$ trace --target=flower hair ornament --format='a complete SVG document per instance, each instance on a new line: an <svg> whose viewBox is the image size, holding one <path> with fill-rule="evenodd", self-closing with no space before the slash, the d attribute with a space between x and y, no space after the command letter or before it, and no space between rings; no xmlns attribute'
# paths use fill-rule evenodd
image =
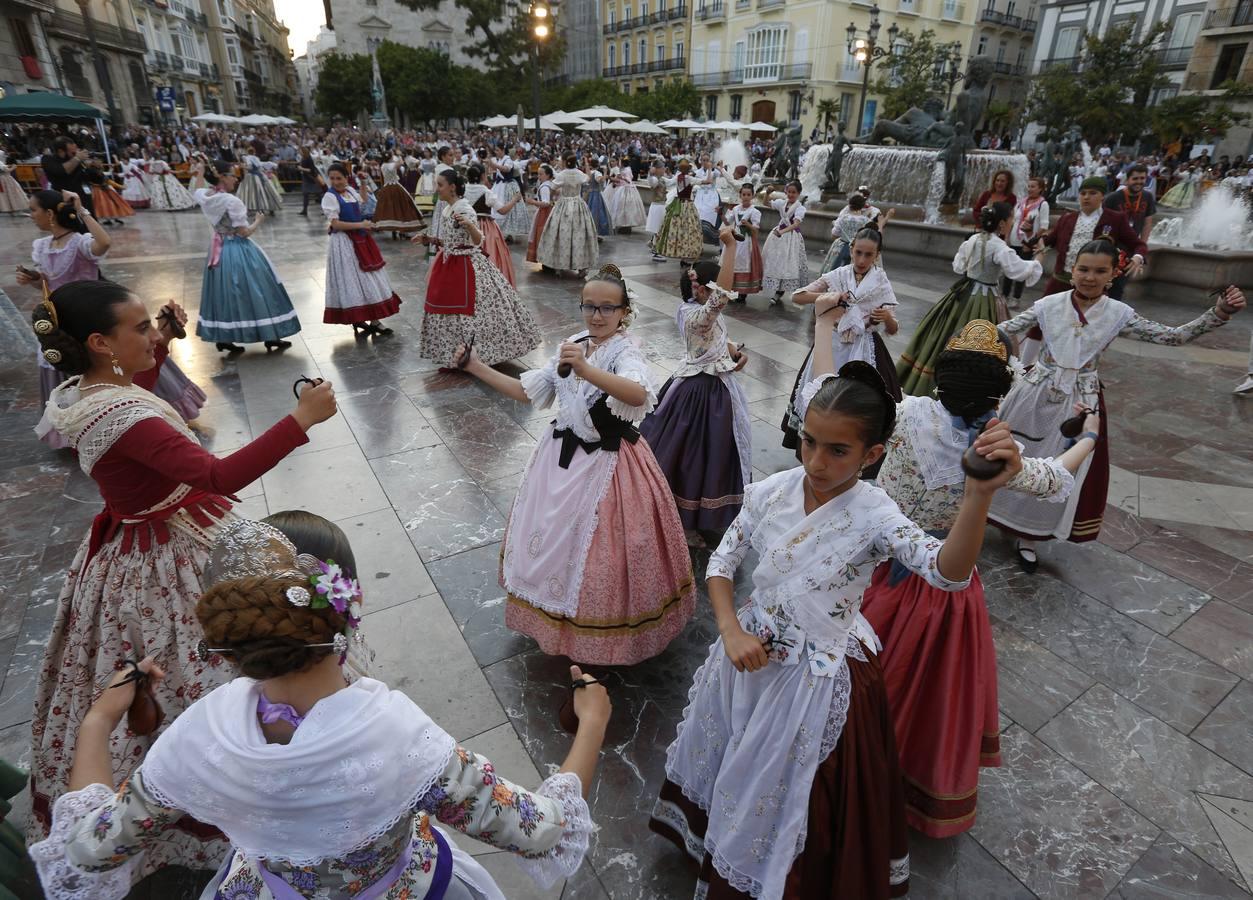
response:
<svg viewBox="0 0 1253 900"><path fill-rule="evenodd" d="M294 606L315 609L332 608L346 618L346 627L329 642L308 644L309 647L332 647L340 656L340 664L346 662L350 632L355 641L362 642L360 631L362 593L358 580L348 575L332 560L322 561L309 554L301 554L281 531L264 522L239 519L222 528L212 548L205 569L205 584L210 586L221 582L261 576L307 580L308 586L292 585L285 590L286 600ZM231 653L231 648L211 648L202 640L197 647L197 656L203 662L211 653Z"/></svg>

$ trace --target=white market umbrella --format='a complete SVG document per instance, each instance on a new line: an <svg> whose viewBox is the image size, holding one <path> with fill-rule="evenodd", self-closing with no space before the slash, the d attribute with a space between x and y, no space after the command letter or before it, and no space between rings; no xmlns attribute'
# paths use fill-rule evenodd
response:
<svg viewBox="0 0 1253 900"><path fill-rule="evenodd" d="M585 117L581 117L560 110L541 117L541 121L548 121L560 125L579 125L587 121Z"/></svg>
<svg viewBox="0 0 1253 900"><path fill-rule="evenodd" d="M628 131L632 130L632 125L620 119L619 119L605 125L605 130L624 130Z"/></svg>
<svg viewBox="0 0 1253 900"><path fill-rule="evenodd" d="M647 120L641 120L630 126L629 130L635 133L642 134L659 134L665 135L670 134L666 129Z"/></svg>
<svg viewBox="0 0 1253 900"><path fill-rule="evenodd" d="M234 117L217 113L206 113L192 117L192 121L206 123L215 123L219 124L234 123L239 120Z"/></svg>
<svg viewBox="0 0 1253 900"><path fill-rule="evenodd" d="M275 124L288 125L296 124L296 121L290 118L283 116L275 117Z"/></svg>
<svg viewBox="0 0 1253 900"><path fill-rule="evenodd" d="M253 114L248 116L242 117L236 120L241 124L253 126L277 124L276 118L270 116L261 114Z"/></svg>
<svg viewBox="0 0 1253 900"><path fill-rule="evenodd" d="M603 122L599 121L590 121L576 127L576 130L581 131L594 131L598 132L604 130Z"/></svg>
<svg viewBox="0 0 1253 900"><path fill-rule="evenodd" d="M515 118L510 116L498 115L484 120L479 123L480 127L495 128L510 126L516 124Z"/></svg>
<svg viewBox="0 0 1253 900"><path fill-rule="evenodd" d="M545 117L540 117L540 126L541 130L552 131L563 131L561 126L554 123ZM535 118L524 119L524 130L533 130L535 127Z"/></svg>
<svg viewBox="0 0 1253 900"><path fill-rule="evenodd" d="M678 120L670 119L657 124L661 127L668 128L676 127Z"/></svg>
<svg viewBox="0 0 1253 900"><path fill-rule="evenodd" d="M571 115L585 119L635 119L639 117L633 114L620 111L603 105L599 105L570 113Z"/></svg>
<svg viewBox="0 0 1253 900"><path fill-rule="evenodd" d="M754 122L746 126L749 131L757 131L774 132L778 130L775 126L764 122Z"/></svg>
<svg viewBox="0 0 1253 900"><path fill-rule="evenodd" d="M670 127L677 128L701 130L706 127L703 123L697 122L690 119L684 119L673 122Z"/></svg>
<svg viewBox="0 0 1253 900"><path fill-rule="evenodd" d="M740 122L727 120L722 122L711 123L707 126L712 130L733 131L745 130L747 126Z"/></svg>

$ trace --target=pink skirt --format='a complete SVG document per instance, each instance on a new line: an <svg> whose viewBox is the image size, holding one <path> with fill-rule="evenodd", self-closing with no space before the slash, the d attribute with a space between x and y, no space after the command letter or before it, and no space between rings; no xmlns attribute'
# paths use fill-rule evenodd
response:
<svg viewBox="0 0 1253 900"><path fill-rule="evenodd" d="M975 822L979 768L1000 766L996 657L982 583L976 570L965 591L944 592L911 573L893 587L890 562L878 566L863 597L862 611L884 645L880 656L905 787L906 816L910 826L933 838L951 837L969 829Z"/></svg>
<svg viewBox="0 0 1253 900"><path fill-rule="evenodd" d="M490 217L478 216L477 225L482 235L481 249L489 259L504 276L511 286L516 287L516 279L509 248L499 227Z"/></svg>
<svg viewBox="0 0 1253 900"><path fill-rule="evenodd" d="M633 444L622 441L614 473L599 507L597 524L589 548L575 616L569 617L543 610L508 591L505 625L536 640L545 653L599 665L631 665L660 654L691 618L695 607L694 579L687 544L670 489L645 439ZM561 443L546 433L531 465L556 467ZM510 529L520 520L533 521L538 511L517 508L529 499L520 494L510 517Z"/></svg>

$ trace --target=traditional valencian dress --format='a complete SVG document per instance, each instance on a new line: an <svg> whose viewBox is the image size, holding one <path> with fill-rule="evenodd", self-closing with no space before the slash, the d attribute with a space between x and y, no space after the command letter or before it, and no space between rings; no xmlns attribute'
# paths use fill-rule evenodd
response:
<svg viewBox="0 0 1253 900"><path fill-rule="evenodd" d="M643 227L646 223L646 212L639 191L636 187L633 170L628 166L623 166L618 175L619 184L610 213L617 228L634 228Z"/></svg>
<svg viewBox="0 0 1253 900"><path fill-rule="evenodd" d="M37 431L55 427L78 453L79 467L97 483L105 503L69 568L39 675L32 728L33 746L31 762L33 809L27 832L34 840L46 836L53 802L65 792L72 766L76 733L103 679L110 677L122 659L154 655L168 673L153 685L167 725L193 702L229 679L219 662L200 663L195 650L203 635L195 615L202 575L214 538L233 504L227 498L258 479L308 438L292 417L286 417L246 447L222 460L208 454L170 406L139 386L93 388L79 392L77 376L54 390ZM187 819L155 832L147 856L117 877L136 880L162 866L176 864L198 869L214 868L229 848L215 829ZM152 738L134 736L123 723L109 739L115 783L127 779Z"/></svg>
<svg viewBox="0 0 1253 900"><path fill-rule="evenodd" d="M540 264L556 270L581 271L595 267L599 258L597 227L587 203L582 200L580 192L589 179L585 172L572 168L559 171L550 183L557 194L557 199L548 217L539 240L536 256Z"/></svg>
<svg viewBox="0 0 1253 900"><path fill-rule="evenodd" d="M879 308L892 308L899 305L885 271L879 266L872 267L858 284L853 266L849 265L824 274L801 290L812 293L851 292L850 307L841 318L832 336L832 346L836 371L847 362L859 360L875 366L890 393L899 400L902 396L893 361L881 336L882 324L870 321L870 313ZM799 448L799 432L803 418L801 414L801 394L812 377L812 346L795 382L791 401L785 413L781 427L784 433L783 446L794 450Z"/></svg>
<svg viewBox="0 0 1253 900"><path fill-rule="evenodd" d="M532 263L539 263L538 250L540 240L552 211L553 205L552 195L553 187L551 180L537 184L535 198L540 204L536 209L532 222L526 257L526 261Z"/></svg>
<svg viewBox="0 0 1253 900"><path fill-rule="evenodd" d="M665 178L649 174L647 181L650 199L645 227L645 231L654 236L650 241L650 246L655 248L656 236L660 231L666 216L667 183Z"/></svg>
<svg viewBox="0 0 1253 900"><path fill-rule="evenodd" d="M741 295L757 294L762 289L763 267L760 244L756 233L751 228L760 228L761 212L755 205L745 208L741 203L727 210L725 217L727 224L740 225L745 240L737 242L734 274L732 292Z"/></svg>
<svg viewBox="0 0 1253 900"><path fill-rule="evenodd" d="M441 210L440 247L429 271L424 315L420 332L421 356L448 367L460 345L474 338L474 347L483 363L492 365L525 355L540 344L541 336L531 313L502 273L489 259L457 220L463 216L475 216L474 208L463 197Z"/></svg>
<svg viewBox="0 0 1253 900"><path fill-rule="evenodd" d="M768 235L763 248L763 292L768 293L789 292L799 289L810 281L804 238L799 229L780 234L779 229L797 224L804 219L807 210L799 198L790 205L784 197L770 202L779 215L779 223Z"/></svg>
<svg viewBox="0 0 1253 900"><path fill-rule="evenodd" d="M602 186L605 182L605 177L600 171L594 169L582 186L581 191L585 203L590 211L594 222L597 235L601 237L606 237L612 234L615 226L609 210L609 205Z"/></svg>
<svg viewBox="0 0 1253 900"><path fill-rule="evenodd" d="M752 481L751 440L751 419L745 394L735 375L735 363L728 349L728 331L721 313L733 295L710 283L711 296L704 303L682 302L676 313L676 323L686 346L687 358L661 390L657 408L648 416L640 428L671 488L684 528L722 533L739 513L744 487Z"/></svg>
<svg viewBox="0 0 1253 900"><path fill-rule="evenodd" d="M122 196L134 209L141 209L148 208L151 203L151 197L146 180L144 168L146 161L141 158L132 158L126 164L124 171L124 185Z"/></svg>
<svg viewBox="0 0 1253 900"><path fill-rule="evenodd" d="M629 406L572 373L562 379L557 373L557 355L543 368L523 372L520 383L534 406L543 409L558 401L557 416L549 432L541 436L525 471L508 520L500 578L507 591L506 626L535 638L544 652L598 665L631 665L660 654L691 618L696 601L686 540L669 487L646 441L639 441L638 427L656 402L645 358L629 337L620 331L590 352L589 364L644 386L648 395L643 406ZM588 337L585 330L567 340L574 341Z"/></svg>
<svg viewBox="0 0 1253 900"><path fill-rule="evenodd" d="M954 271L961 276L948 291L924 316L897 365L897 373L904 391L915 396L928 396L934 388L934 364L948 340L975 318L999 323L1006 318L1004 301L1000 294L1000 283L1002 276L1031 285L1040 279L1043 269L1037 259L1024 260L999 236L981 231L968 238L959 248L952 262Z"/></svg>
<svg viewBox="0 0 1253 900"><path fill-rule="evenodd" d="M939 590L895 562L879 565L862 600L862 611L884 646L880 656L905 787L906 815L910 826L931 837L944 838L969 830L975 820L979 768L1000 766L996 657L983 589L977 570L966 589L956 592ZM966 484L960 458L980 431L930 397L907 397L898 406L897 423L876 481L910 520L934 536L944 538L956 520ZM1061 504L1073 489L1074 479L1061 464L1051 459L1023 458L1023 470L1006 485L1006 489Z"/></svg>
<svg viewBox="0 0 1253 900"><path fill-rule="evenodd" d="M250 212L263 212L270 216L276 213L282 208L282 198L264 172L261 161L255 155L245 155L243 159L244 170L235 193Z"/></svg>
<svg viewBox="0 0 1253 900"><path fill-rule="evenodd" d="M870 218L863 214L851 211L846 206L833 221L831 231L833 240L823 261L820 272L828 272L851 263L851 244L858 231L870 222Z"/></svg>
<svg viewBox="0 0 1253 900"><path fill-rule="evenodd" d="M17 213L23 213L27 211L29 202L28 197L18 181L11 174L12 168L5 164L4 156L0 153L0 212Z"/></svg>
<svg viewBox="0 0 1253 900"><path fill-rule="evenodd" d="M422 214L417 208L412 194L400 184L399 164L393 160L382 164L381 171L384 184L375 196L376 204L374 215L374 220L379 227L386 230L403 231L411 231L420 228L423 220Z"/></svg>
<svg viewBox="0 0 1253 900"><path fill-rule="evenodd" d="M158 210L175 211L193 208L196 204L195 199L182 185L164 160L156 159L150 163L149 173L151 182L151 207Z"/></svg>
<svg viewBox="0 0 1253 900"><path fill-rule="evenodd" d="M382 319L399 313L401 300L392 288L388 276L384 273L385 262L372 235L368 230L338 231L329 229L326 276L324 324L354 324ZM321 201L322 211L328 220L354 223L363 221L360 196L354 189L348 188L341 194L332 189L325 193Z"/></svg>
<svg viewBox="0 0 1253 900"><path fill-rule="evenodd" d="M518 178L518 161L507 156L495 161L499 169L493 174L493 185L491 190L498 202L493 205L491 216L501 233L506 236L524 237L529 235L531 225L528 207L520 200L505 215L496 211L521 194Z"/></svg>
<svg viewBox="0 0 1253 900"><path fill-rule="evenodd" d="M289 743L268 743L258 724L263 684L241 676L193 705L165 732L120 790L96 783L57 801L52 837L30 849L49 900L123 900L136 866L145 867L158 844L189 815L223 829L231 847L201 900L382 900L505 900L489 873L451 840L437 822L517 855L518 866L545 887L578 871L594 826L576 774L556 773L531 792L501 777L487 759L463 748L402 693L366 677L321 700L299 724Z"/></svg>
<svg viewBox="0 0 1253 900"><path fill-rule="evenodd" d="M102 178L100 182L92 185L93 195L93 206L98 220L119 219L134 216L134 210L121 196L117 189L124 185L110 181L107 176Z"/></svg>
<svg viewBox="0 0 1253 900"><path fill-rule="evenodd" d="M652 250L660 256L689 261L698 259L702 253L703 241L699 216L691 197L695 186L693 177L680 173L672 179L667 179L666 184L675 188L676 194L666 207L663 220L652 241Z"/></svg>
<svg viewBox="0 0 1253 900"><path fill-rule="evenodd" d="M32 262L44 278L45 297L66 283L100 279L99 261L104 257L92 253L93 236L87 233L69 235L60 246L54 246L51 236L39 238L32 242ZM171 359L166 359L153 383L149 377L140 381L173 407L185 421L197 418L208 397ZM40 403L45 406L54 389L70 377L52 367L39 353ZM41 435L43 442L55 449L62 449L70 445L54 427Z"/></svg>
<svg viewBox="0 0 1253 900"><path fill-rule="evenodd" d="M946 580L937 567L942 544L909 520L883 490L864 480L806 515L803 468L797 466L747 487L742 511L711 558L706 577L733 578L751 548L759 554L751 596L737 614L744 631L769 642L767 666L755 672L736 672L719 637L696 675L678 735L667 751L666 779L653 812L652 828L675 841L702 866L696 897L771 900L876 900L905 894L908 886L908 843L896 751L874 634L858 610L875 566L893 557L939 590L959 591L970 583ZM806 386L807 400L820 382Z"/></svg>
<svg viewBox="0 0 1253 900"><path fill-rule="evenodd" d="M470 203L477 217L477 226L482 236L481 249L496 268L503 274L510 285L516 288L516 279L510 251L500 227L494 219L495 211L502 203L494 192L481 184L466 185L465 200Z"/></svg>
<svg viewBox="0 0 1253 900"><path fill-rule="evenodd" d="M1095 450L1084 462L1075 477L1077 486L1064 506L1044 503L1023 495L999 493L993 500L988 520L1021 537L1038 540L1058 538L1080 543L1097 539L1104 512L1109 480L1109 434L1107 410L1098 370L1101 355L1117 336L1169 346L1179 346L1225 324L1211 308L1186 324L1171 327L1139 316L1131 306L1106 296L1082 313L1068 290L1041 298L1030 308L999 326L1011 337L1020 336L1037 326L1044 334L1038 360L1004 398L997 414L1024 434L1042 437L1039 441L1023 438L1024 456L1053 457L1064 452L1067 439L1060 434L1059 425L1072 416L1075 403L1100 410L1101 427Z"/></svg>
<svg viewBox="0 0 1253 900"><path fill-rule="evenodd" d="M233 194L220 190L202 189L196 193L196 199L214 231L203 277L197 334L204 341L249 343L280 340L300 331L297 314L276 270L265 252L248 238L236 234L236 228L249 226L245 203Z"/></svg>

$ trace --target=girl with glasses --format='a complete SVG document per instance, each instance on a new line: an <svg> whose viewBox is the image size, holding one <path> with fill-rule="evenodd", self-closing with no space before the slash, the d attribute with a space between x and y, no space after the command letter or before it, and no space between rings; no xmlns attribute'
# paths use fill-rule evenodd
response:
<svg viewBox="0 0 1253 900"><path fill-rule="evenodd" d="M507 397L543 408L557 402L556 420L538 442L514 501L504 539L501 580L507 592L506 625L535 639L545 653L566 656L582 664L631 665L659 654L687 623L696 605L691 566L683 531L669 487L646 440L640 440L639 426L657 402L645 356L625 332L632 315L631 300L617 267L606 266L583 287L581 309L586 328L567 339L547 365L515 377L493 370L479 357L478 348L460 348L456 363Z"/></svg>

